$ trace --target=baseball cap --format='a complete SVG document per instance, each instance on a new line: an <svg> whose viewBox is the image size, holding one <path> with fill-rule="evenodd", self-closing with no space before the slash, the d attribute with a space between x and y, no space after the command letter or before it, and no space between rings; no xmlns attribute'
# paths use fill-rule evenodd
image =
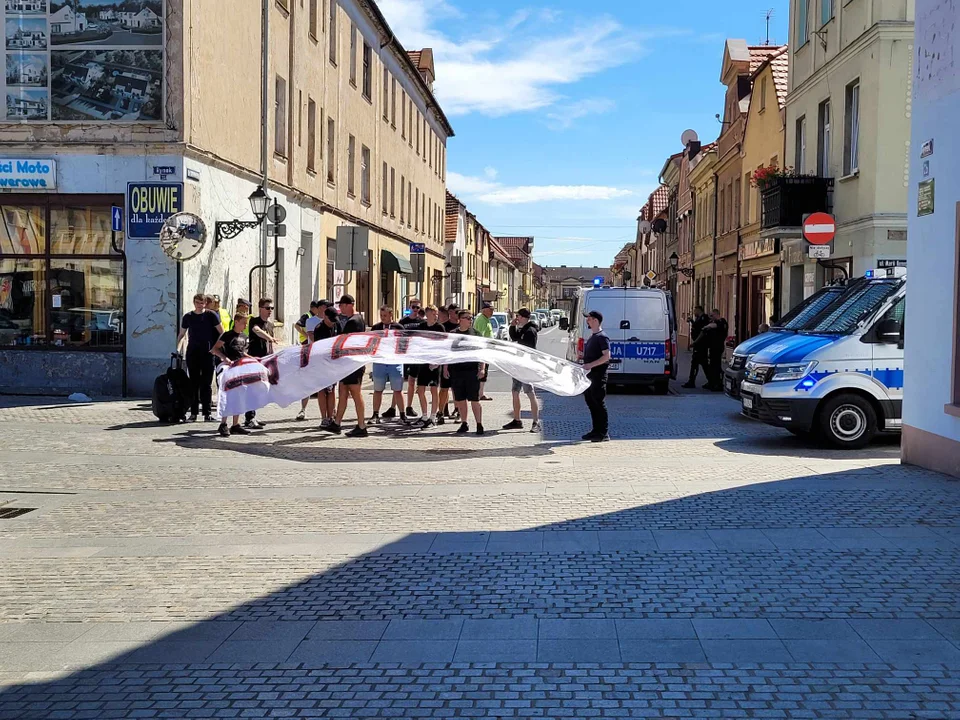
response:
<svg viewBox="0 0 960 720"><path fill-rule="evenodd" d="M317 301L316 300L318 308L319 307L330 307L334 305L335 304L331 301L326 299L322 299Z"/></svg>
<svg viewBox="0 0 960 720"><path fill-rule="evenodd" d="M522 308L515 313L521 317L528 319L532 316L529 310L525 308Z"/></svg>
<svg viewBox="0 0 960 720"><path fill-rule="evenodd" d="M591 311L583 316L585 317L591 317L595 319L602 324L603 320L603 314L598 311Z"/></svg>
<svg viewBox="0 0 960 720"><path fill-rule="evenodd" d="M237 306L242 305L244 305L248 307L252 307L252 305L250 301L243 298L238 298L236 302Z"/></svg>
<svg viewBox="0 0 960 720"><path fill-rule="evenodd" d="M339 304L348 304L352 305L356 303L352 295L344 294L340 299Z"/></svg>
<svg viewBox="0 0 960 720"><path fill-rule="evenodd" d="M310 306L310 308L314 308L321 307L321 306L320 302L315 300L316 301L311 301Z"/></svg>
<svg viewBox="0 0 960 720"><path fill-rule="evenodd" d="M493 305L489 302L484 302L481 309L493 309Z"/></svg>

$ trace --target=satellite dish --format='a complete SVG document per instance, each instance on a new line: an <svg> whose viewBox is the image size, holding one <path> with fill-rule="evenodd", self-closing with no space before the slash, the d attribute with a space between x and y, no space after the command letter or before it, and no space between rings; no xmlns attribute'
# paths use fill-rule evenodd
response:
<svg viewBox="0 0 960 720"><path fill-rule="evenodd" d="M207 240L207 231L204 221L197 215L187 212L182 212L170 216L164 223L159 234L159 242L162 250L170 257L178 262L182 262L194 258L204 247Z"/></svg>
<svg viewBox="0 0 960 720"><path fill-rule="evenodd" d="M691 143L697 142L699 138L697 133L693 129L688 129L682 133L681 140L682 146L687 147Z"/></svg>
<svg viewBox="0 0 960 720"><path fill-rule="evenodd" d="M639 222L638 227L640 233L645 234L649 233L651 231L652 225L648 220L643 220Z"/></svg>
<svg viewBox="0 0 960 720"><path fill-rule="evenodd" d="M652 230L656 233L660 234L664 233L667 229L667 223L663 218L659 218L653 222L652 226Z"/></svg>

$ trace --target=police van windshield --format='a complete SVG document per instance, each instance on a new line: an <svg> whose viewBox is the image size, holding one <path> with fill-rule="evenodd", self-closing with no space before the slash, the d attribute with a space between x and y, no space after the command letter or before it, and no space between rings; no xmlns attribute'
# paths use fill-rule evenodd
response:
<svg viewBox="0 0 960 720"><path fill-rule="evenodd" d="M845 291L839 287L830 287L822 290L800 304L781 319L780 323L774 326L773 330L780 330L795 331L803 329L813 320L835 302Z"/></svg>
<svg viewBox="0 0 960 720"><path fill-rule="evenodd" d="M848 334L852 332L895 292L902 283L894 280L880 280L866 283L849 289L839 304L810 327L805 328L803 332L815 334Z"/></svg>

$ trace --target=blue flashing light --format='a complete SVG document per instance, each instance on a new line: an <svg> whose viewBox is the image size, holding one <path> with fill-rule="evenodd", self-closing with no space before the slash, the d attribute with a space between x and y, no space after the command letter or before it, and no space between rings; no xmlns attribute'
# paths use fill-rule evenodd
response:
<svg viewBox="0 0 960 720"><path fill-rule="evenodd" d="M876 271L874 270L867 270L865 276L866 279L871 279L875 277L876 277Z"/></svg>
<svg viewBox="0 0 960 720"><path fill-rule="evenodd" d="M813 380L808 378L802 381L801 386L806 389L809 389L814 387L817 382Z"/></svg>
<svg viewBox="0 0 960 720"><path fill-rule="evenodd" d="M602 286L605 279L601 276L596 276L593 280L593 285L598 288Z"/></svg>

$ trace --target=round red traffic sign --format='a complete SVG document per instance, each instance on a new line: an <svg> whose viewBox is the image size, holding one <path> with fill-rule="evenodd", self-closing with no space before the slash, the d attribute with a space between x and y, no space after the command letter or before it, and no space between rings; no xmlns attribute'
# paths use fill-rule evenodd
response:
<svg viewBox="0 0 960 720"><path fill-rule="evenodd" d="M836 231L836 223L834 217L829 214L821 212L817 212L810 215L803 223L803 234L807 241L814 245L826 245L834 239Z"/></svg>

